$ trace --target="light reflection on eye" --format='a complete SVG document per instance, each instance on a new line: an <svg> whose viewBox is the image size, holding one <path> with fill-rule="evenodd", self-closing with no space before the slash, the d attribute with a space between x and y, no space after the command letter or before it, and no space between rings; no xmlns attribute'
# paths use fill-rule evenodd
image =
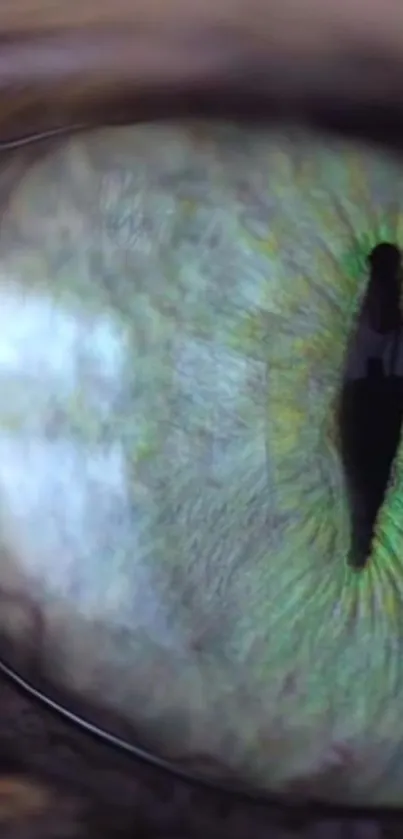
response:
<svg viewBox="0 0 403 839"><path fill-rule="evenodd" d="M370 411L385 417L382 366L401 324L379 329L377 304L364 356L356 318L368 304L369 258L381 244L403 247L402 165L373 150L294 132L262 133L227 126L149 126L100 132L72 141L34 167L16 189L0 235L0 387L4 397L0 422L0 492L3 542L20 590L41 606L46 630L46 655L51 678L124 714L164 753L183 760L215 765L264 789L300 792L350 803L402 804L403 742L400 701L403 679L400 648L403 632L402 454L399 448L377 497L378 516L356 504L369 504L350 467ZM370 370L379 395L373 403L355 397ZM355 425L340 420L340 405L355 415ZM357 534L357 518L362 512L365 539ZM393 439L395 452L401 419L399 414ZM364 467L368 468L368 447L362 446Z"/></svg>

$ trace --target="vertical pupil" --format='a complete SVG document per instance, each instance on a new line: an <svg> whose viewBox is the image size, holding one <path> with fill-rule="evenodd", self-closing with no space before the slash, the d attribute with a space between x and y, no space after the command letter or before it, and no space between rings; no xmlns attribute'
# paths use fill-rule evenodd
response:
<svg viewBox="0 0 403 839"><path fill-rule="evenodd" d="M379 243L368 256L368 284L351 343L343 378L340 421L342 455L351 513L352 540L349 564L357 569L364 568L370 554L376 520L391 478L391 470L398 446L403 416L403 335L400 303L401 291L402 257L399 249L391 243Z"/></svg>

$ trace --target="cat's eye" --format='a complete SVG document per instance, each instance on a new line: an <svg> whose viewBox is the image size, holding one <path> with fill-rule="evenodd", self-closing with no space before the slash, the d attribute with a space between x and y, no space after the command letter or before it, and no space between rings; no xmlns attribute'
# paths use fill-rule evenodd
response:
<svg viewBox="0 0 403 839"><path fill-rule="evenodd" d="M141 126L97 132L67 141L21 172L5 203L0 234L0 455L1 625L13 649L34 650L54 686L74 692L129 722L147 747L184 768L264 792L294 793L346 804L403 804L403 730L400 696L403 685L403 576L400 327L400 261L403 244L403 163L362 145L286 130L274 131L199 124ZM395 293L385 329L371 321L365 359L348 355L375 264ZM387 449L370 501L364 472L383 439ZM355 534L364 504L365 529ZM379 248L389 255L379 269Z"/></svg>

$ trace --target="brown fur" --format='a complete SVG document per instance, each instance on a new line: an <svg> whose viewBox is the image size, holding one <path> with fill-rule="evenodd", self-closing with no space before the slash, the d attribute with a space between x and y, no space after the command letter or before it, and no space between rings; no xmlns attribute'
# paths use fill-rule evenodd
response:
<svg viewBox="0 0 403 839"><path fill-rule="evenodd" d="M177 108L209 109L244 108L250 113L252 101L258 100L264 115L298 116L333 123L336 107L340 121L359 131L357 108L360 121L379 122L378 111L384 113L390 136L403 135L402 97L403 77L403 6L398 0L340 0L336 4L317 0L197 0L69 0L2 0L0 7L0 128L3 138L25 131L44 129L76 122L104 122L114 119L134 119L173 112ZM364 133L371 133L371 124L363 126Z"/></svg>

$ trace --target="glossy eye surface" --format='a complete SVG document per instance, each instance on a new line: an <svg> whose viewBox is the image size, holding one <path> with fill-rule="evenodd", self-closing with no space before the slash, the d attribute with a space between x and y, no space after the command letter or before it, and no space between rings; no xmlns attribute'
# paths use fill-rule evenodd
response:
<svg viewBox="0 0 403 839"><path fill-rule="evenodd" d="M43 626L40 652L51 679L124 714L158 751L196 768L211 765L265 790L299 790L323 799L368 804L403 803L403 727L400 698L403 688L403 512L402 453L398 453L387 497L378 517L370 557L359 573L351 566L352 512L341 451L338 411L347 348L368 279L368 254L380 241L403 245L403 165L364 147L291 132L259 132L231 127L171 125L104 131L72 140L31 168L12 193L0 234L0 535L4 553L0 581L6 594L39 608ZM6 596L1 625L11 634L16 630Z"/></svg>

